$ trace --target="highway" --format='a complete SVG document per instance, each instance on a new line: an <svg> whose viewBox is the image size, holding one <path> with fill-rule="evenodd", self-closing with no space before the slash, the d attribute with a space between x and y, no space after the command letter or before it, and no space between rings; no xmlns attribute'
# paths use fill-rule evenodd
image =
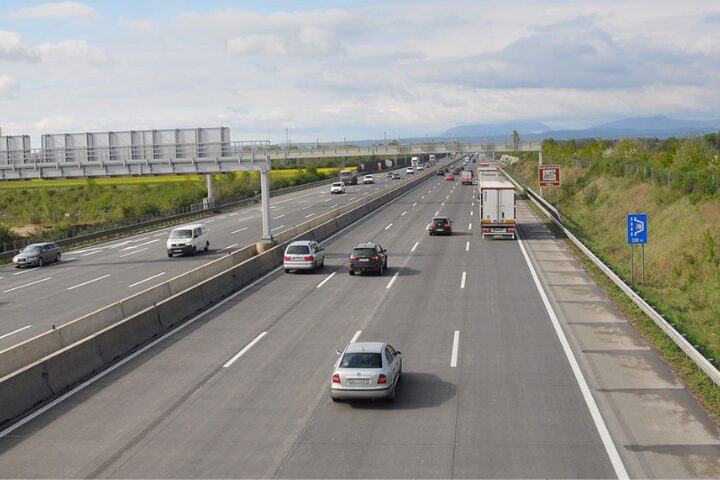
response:
<svg viewBox="0 0 720 480"><path fill-rule="evenodd" d="M4 349L69 321L188 271L239 248L259 241L262 230L259 204L190 222L208 225L211 245L209 252L191 256L167 258L165 244L170 228L164 228L110 242L63 252L62 261L39 268L16 269L11 266L0 268L0 350ZM402 173L402 180L391 180L382 173L374 174L375 184L348 186L345 195L330 195L328 185L271 198L271 229L274 234L387 187L404 181L406 175Z"/></svg>
<svg viewBox="0 0 720 480"><path fill-rule="evenodd" d="M520 203L521 241L480 239L475 188L434 177L325 242L326 266L315 273L285 274L280 268L132 356L61 401L0 434L0 478L616 478L627 473L632 477L717 477L720 472L720 436L714 423L602 296L525 204ZM337 354L351 339L388 341L403 353L404 374L395 402L331 402L328 378ZM389 269L384 276L349 276L346 263L352 246L363 241L380 242L389 252ZM425 227L436 211L454 220L453 236L429 237ZM645 363L610 363L623 355L640 355Z"/></svg>

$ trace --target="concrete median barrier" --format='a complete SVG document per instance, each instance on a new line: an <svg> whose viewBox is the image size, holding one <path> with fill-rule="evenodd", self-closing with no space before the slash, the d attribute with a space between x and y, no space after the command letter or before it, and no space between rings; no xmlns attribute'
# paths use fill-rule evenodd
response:
<svg viewBox="0 0 720 480"><path fill-rule="evenodd" d="M179 324L263 275L281 266L285 247L290 241L302 238L324 240L425 180L429 175L416 178L387 192L382 192L357 201L350 207L345 207L291 228L277 236L278 245L258 254L253 244L147 290L83 317L0 353L0 402L0 423L10 421L37 405L62 393Z"/></svg>

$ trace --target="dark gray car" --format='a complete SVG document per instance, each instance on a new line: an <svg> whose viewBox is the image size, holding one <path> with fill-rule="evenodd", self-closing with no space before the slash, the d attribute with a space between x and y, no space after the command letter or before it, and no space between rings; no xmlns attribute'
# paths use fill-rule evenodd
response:
<svg viewBox="0 0 720 480"><path fill-rule="evenodd" d="M61 258L61 254L59 245L53 242L48 242L46 243L39 243L28 245L20 253L13 257L13 263L17 269L18 268L28 266L42 266L48 263L55 262L59 262Z"/></svg>

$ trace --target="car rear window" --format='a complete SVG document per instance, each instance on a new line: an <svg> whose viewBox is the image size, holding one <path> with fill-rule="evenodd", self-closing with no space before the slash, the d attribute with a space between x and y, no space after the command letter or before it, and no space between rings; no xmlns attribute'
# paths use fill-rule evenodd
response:
<svg viewBox="0 0 720 480"><path fill-rule="evenodd" d="M382 368L382 364L381 353L354 352L356 353L346 353L343 357L340 364L340 368Z"/></svg>
<svg viewBox="0 0 720 480"><path fill-rule="evenodd" d="M359 249L354 249L352 254L353 256L362 258L375 256L377 253L375 249L369 248L357 248Z"/></svg>
<svg viewBox="0 0 720 480"><path fill-rule="evenodd" d="M297 255L302 254L308 254L310 253L309 248L307 245L292 245L287 248L286 254L293 254Z"/></svg>
<svg viewBox="0 0 720 480"><path fill-rule="evenodd" d="M448 222L447 218L442 218L443 217L439 218L435 218L433 219L433 223L448 223Z"/></svg>

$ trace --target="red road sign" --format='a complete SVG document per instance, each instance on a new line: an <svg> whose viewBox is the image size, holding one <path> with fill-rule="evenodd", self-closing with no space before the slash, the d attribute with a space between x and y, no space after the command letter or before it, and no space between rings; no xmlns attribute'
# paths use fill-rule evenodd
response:
<svg viewBox="0 0 720 480"><path fill-rule="evenodd" d="M539 183L541 187L559 187L561 184L560 165L540 165L539 168Z"/></svg>

